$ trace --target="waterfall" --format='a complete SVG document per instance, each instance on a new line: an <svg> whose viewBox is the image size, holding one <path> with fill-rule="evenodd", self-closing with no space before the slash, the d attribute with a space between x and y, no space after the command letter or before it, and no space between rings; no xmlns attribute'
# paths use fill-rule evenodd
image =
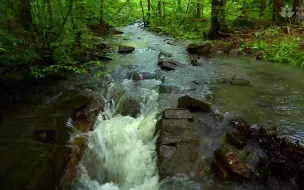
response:
<svg viewBox="0 0 304 190"><path fill-rule="evenodd" d="M153 190L158 189L158 174L156 166L155 137L153 136L158 112L158 93L153 90L139 87L135 88L131 87L131 81L124 81L124 95L119 98L118 102L115 102L116 108L114 109L109 104L104 111L111 118L106 118L101 115L98 118L94 126L94 130L86 134L88 141L88 145L83 156L83 158L78 167L77 178L73 185L73 189L115 190ZM125 96L131 95L140 103L141 111L140 116L136 118L115 114L119 105L127 100ZM111 84L110 87L112 90L115 85ZM108 93L116 93L110 89Z"/></svg>

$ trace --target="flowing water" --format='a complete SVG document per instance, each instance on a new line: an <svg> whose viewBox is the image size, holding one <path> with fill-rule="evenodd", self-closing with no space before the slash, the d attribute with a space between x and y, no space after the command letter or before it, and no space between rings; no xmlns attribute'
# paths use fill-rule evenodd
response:
<svg viewBox="0 0 304 190"><path fill-rule="evenodd" d="M184 47L190 42L188 41L173 42L172 38L158 36L142 29L137 24L121 28L125 35L110 38L106 41L115 49L118 44L132 45L137 48L132 54L116 56L114 60L107 63L107 67L112 70L107 82L106 89L103 95L110 102L99 116L94 126L94 130L84 135L88 142L83 158L79 165L77 178L73 185L73 189L116 190L127 190L132 189L136 190L177 189L259 189L248 184L218 183L209 177L196 181L191 181L182 175L159 182L158 173L156 166L155 137L153 136L155 125L161 111L168 107L175 107L177 95L171 94L158 94L158 87L163 81L154 79L138 81L133 81L128 77L131 72L156 72L157 68L157 58L160 51L165 51L173 54L173 59L185 63L187 67L165 73L165 84L179 87L175 94L189 93L201 96L213 95L213 103L220 111L225 113L226 119L220 121L207 115L201 114L195 116L200 119L195 124L201 136L201 145L199 150L204 156L207 166L212 157L213 151L221 145L224 133L231 130L228 124L229 116L233 113L238 114L249 122L267 126L275 126L279 127L281 134L300 141L304 140L303 116L304 110L304 72L301 68L258 61L247 57L218 57L212 60L200 60L203 64L199 67L193 67L189 65L189 59ZM228 83L219 82L231 78L234 74L246 75L251 82L251 86L233 86ZM135 118L122 114L122 109L129 113L139 112ZM245 163L250 164L254 158ZM274 189L278 188L274 185Z"/></svg>

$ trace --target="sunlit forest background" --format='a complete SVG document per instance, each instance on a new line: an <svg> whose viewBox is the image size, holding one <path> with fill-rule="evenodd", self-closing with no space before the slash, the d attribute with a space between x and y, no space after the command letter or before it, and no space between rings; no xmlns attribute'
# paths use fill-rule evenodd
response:
<svg viewBox="0 0 304 190"><path fill-rule="evenodd" d="M172 35L178 39L194 39L217 40L226 43L238 44L242 47L249 47L256 51L260 51L265 54L266 60L303 66L304 61L303 46L303 13L303 1L299 0L216 0L13 0L1 0L0 9L0 72L2 78L13 71L20 68L25 75L38 78L46 76L50 72L58 72L62 70L72 70L79 73L87 71L84 66L79 64L81 57L89 52L96 51L96 44L103 42L107 35L111 34L112 27L128 25L137 22L143 22L147 28L160 34ZM286 12L285 17L282 11Z"/></svg>

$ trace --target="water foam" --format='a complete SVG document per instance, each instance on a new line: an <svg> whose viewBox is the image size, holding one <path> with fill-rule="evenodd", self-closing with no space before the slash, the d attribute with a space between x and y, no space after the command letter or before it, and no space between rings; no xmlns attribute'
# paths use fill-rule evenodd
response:
<svg viewBox="0 0 304 190"><path fill-rule="evenodd" d="M103 120L103 117L99 117L92 132L88 133L88 146L81 162L78 167L78 177L74 185L74 189L114 190L153 190L158 189L158 175L156 165L155 138L153 137L156 121L156 116L158 112L158 106L157 101L158 95L155 91L141 88L139 89L141 96L142 112L140 117L136 118L125 116L117 115L107 120Z"/></svg>

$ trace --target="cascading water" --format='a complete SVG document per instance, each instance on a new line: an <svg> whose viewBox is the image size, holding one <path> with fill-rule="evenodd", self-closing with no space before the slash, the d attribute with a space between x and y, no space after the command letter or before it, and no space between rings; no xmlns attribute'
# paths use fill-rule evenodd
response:
<svg viewBox="0 0 304 190"><path fill-rule="evenodd" d="M114 190L118 189L125 190L133 189L134 190L140 189L153 190L157 189L158 183L158 175L156 165L155 138L153 136L158 110L158 103L157 105L158 94L156 91L138 86L134 87L131 81L125 80L123 84L124 88L124 94L120 96L118 101L113 104L107 104L103 113L107 115L108 119L102 115L99 116L92 132L86 134L88 141L88 145L82 160L78 167L78 176L73 186L74 190L75 189ZM141 112L139 117L135 118L128 116L123 116L117 113L119 106L128 100L125 96L131 96L139 101ZM117 88L122 85L112 83L108 92L108 97L112 97L118 93Z"/></svg>

